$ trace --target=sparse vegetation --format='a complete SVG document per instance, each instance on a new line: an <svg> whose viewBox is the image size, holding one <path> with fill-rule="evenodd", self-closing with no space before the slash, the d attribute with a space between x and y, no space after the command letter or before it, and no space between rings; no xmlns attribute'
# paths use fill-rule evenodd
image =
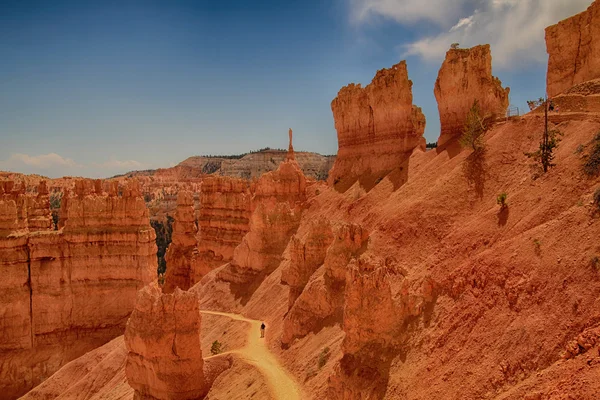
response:
<svg viewBox="0 0 600 400"><path fill-rule="evenodd" d="M539 239L535 238L533 241L536 254L539 255L541 254L541 241Z"/></svg>
<svg viewBox="0 0 600 400"><path fill-rule="evenodd" d="M459 43L456 42L451 44L451 49L458 49L459 47Z"/></svg>
<svg viewBox="0 0 600 400"><path fill-rule="evenodd" d="M321 352L319 355L318 361L318 365L319 369L326 365L326 364L330 357L330 351L329 347L325 347Z"/></svg>
<svg viewBox="0 0 600 400"><path fill-rule="evenodd" d="M171 242L172 235L174 218L168 215L167 216L165 222L154 220L150 221L151 226L155 229L156 235L158 265L157 272L158 275L164 274L166 271L166 262L164 258L168 246Z"/></svg>
<svg viewBox="0 0 600 400"><path fill-rule="evenodd" d="M592 257L591 256L590 263L591 265L594 269L599 270L600 270L600 257L596 255Z"/></svg>
<svg viewBox="0 0 600 400"><path fill-rule="evenodd" d="M462 146L468 148L472 148L474 152L482 150L485 145L483 139L486 132L486 127L485 127L478 101L475 100L467 116L462 136L459 141Z"/></svg>
<svg viewBox="0 0 600 400"><path fill-rule="evenodd" d="M554 158L554 151L558 146L560 140L559 136L562 134L557 130L548 130L548 103L547 99L541 99L537 101L542 101L541 105L544 105L545 119L544 133L537 152L525 153L526 157L532 158L537 162L539 162L544 173L546 173L550 167L555 166L553 162Z"/></svg>
<svg viewBox="0 0 600 400"><path fill-rule="evenodd" d="M51 213L52 220L53 222L54 230L58 230L59 216L59 212L62 202L63 192L54 192L50 194L49 198Z"/></svg>
<svg viewBox="0 0 600 400"><path fill-rule="evenodd" d="M541 97L539 99L535 100L528 100L527 103L529 107L530 111L532 111L534 110L545 103L545 99Z"/></svg>
<svg viewBox="0 0 600 400"><path fill-rule="evenodd" d="M211 351L210 349L212 355L216 355L221 353L222 351L222 343L217 340L216 340L212 343L211 347Z"/></svg>
<svg viewBox="0 0 600 400"><path fill-rule="evenodd" d="M426 143L426 149L432 149L437 148L438 143L436 142L432 142L430 143Z"/></svg>
<svg viewBox="0 0 600 400"><path fill-rule="evenodd" d="M595 136L593 140L592 149L589 155L586 156L585 161L583 167L584 172L589 176L596 176L600 174L600 131Z"/></svg>
<svg viewBox="0 0 600 400"><path fill-rule="evenodd" d="M501 207L501 209L508 207L508 205L506 201L508 196L506 192L501 192L497 197L497 205L498 203Z"/></svg>
<svg viewBox="0 0 600 400"><path fill-rule="evenodd" d="M594 193L593 198L593 202L600 212L600 187L598 187Z"/></svg>
<svg viewBox="0 0 600 400"><path fill-rule="evenodd" d="M574 152L574 154L581 154L583 152L584 148L585 148L583 144L582 144L578 145L578 146Z"/></svg>

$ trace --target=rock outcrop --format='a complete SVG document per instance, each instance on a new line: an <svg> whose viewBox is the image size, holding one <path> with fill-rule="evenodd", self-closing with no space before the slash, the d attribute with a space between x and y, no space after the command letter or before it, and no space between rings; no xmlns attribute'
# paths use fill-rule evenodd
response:
<svg viewBox="0 0 600 400"><path fill-rule="evenodd" d="M123 196L117 196L117 188L112 187L109 195L104 194L102 181L81 180L76 183L74 195L65 195L61 211L63 228L58 231L50 230L46 223L50 212L43 185L35 196L23 194L20 187L4 183L3 188L4 194L0 202L0 252L0 269L6 278L2 284L2 301L0 315L10 316L2 330L5 345L0 345L0 389L7 398L14 398L41 382L67 362L121 334L134 305L136 292L156 275L156 248L154 232L149 224L148 213L143 200L139 195L139 186L132 182L123 191Z"/></svg>
<svg viewBox="0 0 600 400"><path fill-rule="evenodd" d="M425 145L423 135L425 127L425 118L420 108L412 105L412 82L408 79L407 62L403 61L390 68L378 71L370 84L363 88L358 84L351 84L342 88L331 104L338 138L338 155L329 177L329 181L345 189L353 184L357 179L361 179L361 184L368 189L374 185L376 180L397 169L402 168L410 153L417 147Z"/></svg>
<svg viewBox="0 0 600 400"><path fill-rule="evenodd" d="M369 233L358 224L344 224L336 229L333 241L327 250L322 265L310 278L298 296L298 289L303 279L297 279L298 283L290 276L292 271L285 271L282 278L292 282L290 293L290 302L291 308L285 317L282 338L282 344L286 346L290 345L294 339L304 337L309 333L318 330L324 326L341 322L344 303L344 294L346 283L346 275L350 261L364 252L367 246ZM319 250L316 254L318 263Z"/></svg>
<svg viewBox="0 0 600 400"><path fill-rule="evenodd" d="M195 214L193 196L191 192L187 191L180 191L177 198L177 208L175 214L175 218L172 235L172 241L167 250L165 258L167 266L164 289L165 293L171 293L178 287L182 290L188 290L198 280L203 276L203 271L196 270L200 267L199 253L197 247L198 243L196 235L197 231L195 220Z"/></svg>
<svg viewBox="0 0 600 400"><path fill-rule="evenodd" d="M547 76L547 93L550 98L564 92L577 84L591 80L600 78L600 2L594 1L590 7L585 11L546 28L546 44L549 57Z"/></svg>
<svg viewBox="0 0 600 400"><path fill-rule="evenodd" d="M376 266L366 262L354 260L349 268L346 286L343 327L346 334L342 343L343 356L336 368L336 372L330 379L329 393L331 398L350 399L362 399L381 398L387 387L390 361L395 354L394 348L398 346L400 319L393 301L389 267L383 266Z"/></svg>
<svg viewBox="0 0 600 400"><path fill-rule="evenodd" d="M310 278L324 262L327 250L333 241L333 233L331 225L329 221L324 219L314 222L307 233L302 238L295 235L291 238L289 245L290 249L290 257L288 265L283 269L282 273L281 282L290 287L289 302L288 309L289 311L304 289Z"/></svg>
<svg viewBox="0 0 600 400"><path fill-rule="evenodd" d="M269 274L278 267L282 260L282 255L291 237L299 226L303 203L306 199L306 180L295 159L281 163L277 170L263 175L257 182L252 202L253 210L250 222L250 230L244 237L240 245L236 247L231 263L219 273L220 279L236 284L244 284L257 281Z"/></svg>
<svg viewBox="0 0 600 400"><path fill-rule="evenodd" d="M203 270L211 270L231 260L235 249L240 243L249 230L251 210L252 188L249 182L243 179L217 176L211 176L204 179L201 186L200 200L201 206L198 213L199 236L198 234L200 255Z"/></svg>
<svg viewBox="0 0 600 400"><path fill-rule="evenodd" d="M438 105L441 127L441 134L438 140L438 147L442 147L449 141L454 138L460 137L463 131L467 115L476 100L478 101L482 116L491 121L498 117L503 117L509 104L509 88L503 88L500 80L492 75L492 59L489 45L481 45L468 49L451 49L446 53L446 57L439 71L435 85L434 92Z"/></svg>
<svg viewBox="0 0 600 400"><path fill-rule="evenodd" d="M129 319L125 332L125 342L128 352L126 367L126 376L131 387L135 390L136 398L144 399L185 400L202 398L208 391L204 376L203 368L204 364L200 339L201 319L197 294L176 289L170 294L164 294L154 282L141 290L138 295L134 310Z"/></svg>

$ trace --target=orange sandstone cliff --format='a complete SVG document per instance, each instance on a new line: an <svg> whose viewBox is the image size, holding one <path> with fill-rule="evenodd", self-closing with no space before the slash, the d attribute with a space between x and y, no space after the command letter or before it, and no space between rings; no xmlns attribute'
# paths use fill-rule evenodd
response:
<svg viewBox="0 0 600 400"><path fill-rule="evenodd" d="M328 180L343 192L357 180L368 190L375 184L377 180L395 170L402 170L404 163L414 148L425 145L423 135L425 127L425 118L420 109L412 104L412 82L408 79L407 62L403 61L387 69L379 70L370 84L363 88L360 84L351 84L342 88L331 104L338 140L338 154Z"/></svg>
<svg viewBox="0 0 600 400"><path fill-rule="evenodd" d="M4 275L1 310L1 315L13 315L2 328L3 341L0 347L0 387L5 398L15 398L47 378L65 363L121 334L135 301L135 293L155 276L156 264L156 248L154 230L150 227L147 209L135 183L130 183L124 190L123 196L118 196L114 187L107 196L103 191L103 185L101 181L83 180L77 182L74 195L68 195L63 201L61 231L49 230L49 205L46 200L45 188L41 185L36 196L31 198L17 190L10 190L11 183L4 183L3 188L5 193L0 201L0 248L2 252L0 267Z"/></svg>
<svg viewBox="0 0 600 400"><path fill-rule="evenodd" d="M493 119L504 116L509 104L509 88L503 89L500 80L492 75L492 59L489 45L480 45L469 49L451 49L446 53L446 57L439 71L435 85L434 92L438 105L441 127L441 133L437 143L440 149L450 140L458 137L462 134L468 112L477 99L483 117Z"/></svg>
<svg viewBox="0 0 600 400"><path fill-rule="evenodd" d="M546 44L549 57L547 75L547 93L549 97L553 97L569 89L574 85L594 79L600 79L600 42L598 38L600 34L600 3L596 0L586 11L564 20L555 25L546 28Z"/></svg>

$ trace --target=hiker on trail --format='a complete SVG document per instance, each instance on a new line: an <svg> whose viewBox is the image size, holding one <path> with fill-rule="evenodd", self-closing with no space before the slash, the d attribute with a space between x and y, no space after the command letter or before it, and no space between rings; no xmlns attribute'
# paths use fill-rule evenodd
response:
<svg viewBox="0 0 600 400"><path fill-rule="evenodd" d="M264 323L265 322L263 322L260 327L261 337L262 338L264 338L265 333L265 329L266 327Z"/></svg>

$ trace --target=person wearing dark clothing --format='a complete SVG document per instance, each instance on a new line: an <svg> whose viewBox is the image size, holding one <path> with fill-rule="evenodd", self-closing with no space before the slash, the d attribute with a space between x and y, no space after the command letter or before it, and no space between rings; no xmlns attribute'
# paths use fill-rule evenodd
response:
<svg viewBox="0 0 600 400"><path fill-rule="evenodd" d="M261 337L262 338L264 338L266 325L263 323L265 322L263 322L260 327Z"/></svg>

